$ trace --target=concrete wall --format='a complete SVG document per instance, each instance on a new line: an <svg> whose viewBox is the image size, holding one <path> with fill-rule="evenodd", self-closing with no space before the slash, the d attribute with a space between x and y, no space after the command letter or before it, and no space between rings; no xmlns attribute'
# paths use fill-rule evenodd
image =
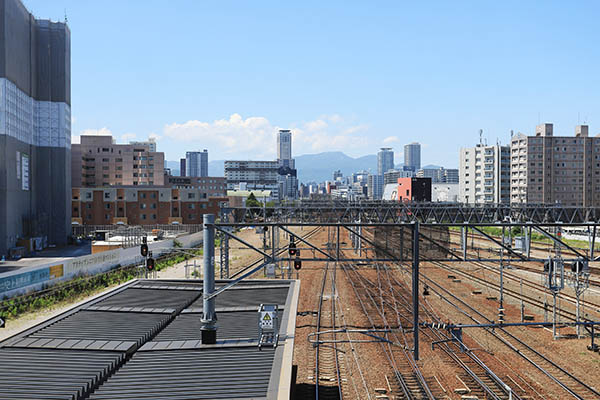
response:
<svg viewBox="0 0 600 400"><path fill-rule="evenodd" d="M81 275L93 274L109 270L120 265L124 266L143 262L140 253L140 248L136 246L131 248L111 250L96 254L72 258L59 262L52 262L32 268L26 271L18 270L3 274L0 278L0 297L13 297L20 294L41 289L44 285L57 283ZM168 239L149 243L149 250L153 252L153 256L157 257L174 247L174 239ZM196 233L176 238L184 247L194 247L202 244L203 232Z"/></svg>

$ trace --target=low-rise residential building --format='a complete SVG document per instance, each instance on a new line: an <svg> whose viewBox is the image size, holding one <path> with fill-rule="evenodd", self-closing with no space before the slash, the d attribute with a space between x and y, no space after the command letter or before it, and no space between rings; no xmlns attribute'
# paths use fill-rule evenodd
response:
<svg viewBox="0 0 600 400"><path fill-rule="evenodd" d="M227 182L227 190L231 190L240 189L240 183L248 190L271 190L276 198L279 198L278 193L279 188L278 179L279 161L245 161L227 160L224 165L226 182Z"/></svg>
<svg viewBox="0 0 600 400"><path fill-rule="evenodd" d="M207 194L208 197L225 197L227 194L226 179L223 177L192 177L170 176L166 176L165 187L185 189L198 189Z"/></svg>
<svg viewBox="0 0 600 400"><path fill-rule="evenodd" d="M222 204L227 202L227 197L209 197L207 193L201 189L191 188L141 187L130 186L126 187L80 188L73 188L71 205L72 223L84 225L102 225L122 223L128 225L177 224L201 224L204 213L218 214Z"/></svg>
<svg viewBox="0 0 600 400"><path fill-rule="evenodd" d="M432 198L432 187L431 178L410 177L410 178L398 178L397 200L403 202L409 202L413 201L424 202L431 202Z"/></svg>
<svg viewBox="0 0 600 400"><path fill-rule="evenodd" d="M391 184L397 184L397 182L398 178L402 178L411 177L415 174L411 171L401 170L394 169L391 169L384 173L384 185Z"/></svg>

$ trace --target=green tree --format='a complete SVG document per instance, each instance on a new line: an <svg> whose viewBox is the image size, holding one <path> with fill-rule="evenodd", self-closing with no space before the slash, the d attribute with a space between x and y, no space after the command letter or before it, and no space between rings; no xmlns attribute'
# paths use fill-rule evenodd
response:
<svg viewBox="0 0 600 400"><path fill-rule="evenodd" d="M251 192L247 199L246 200L246 207L250 208L257 207L262 207L262 205L256 198L252 192Z"/></svg>

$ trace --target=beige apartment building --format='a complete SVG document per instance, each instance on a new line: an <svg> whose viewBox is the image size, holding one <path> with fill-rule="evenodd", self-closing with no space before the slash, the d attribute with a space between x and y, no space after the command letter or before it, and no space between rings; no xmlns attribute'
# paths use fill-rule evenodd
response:
<svg viewBox="0 0 600 400"><path fill-rule="evenodd" d="M72 144L71 152L72 156L72 188L87 187L130 186L164 186L164 153L152 151L151 143L116 144L115 140L110 136L104 136L82 135L80 144Z"/></svg>
<svg viewBox="0 0 600 400"><path fill-rule="evenodd" d="M576 127L575 136L553 136L553 124L546 123L537 126L535 136L527 136L521 133L514 136L511 141L511 203L548 204L554 203L566 206L600 206L600 135L589 137L589 129L587 125L580 125Z"/></svg>

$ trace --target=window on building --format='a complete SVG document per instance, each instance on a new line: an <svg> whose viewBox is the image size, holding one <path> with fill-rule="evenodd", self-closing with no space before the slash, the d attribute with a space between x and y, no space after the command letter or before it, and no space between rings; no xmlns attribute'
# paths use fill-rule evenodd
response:
<svg viewBox="0 0 600 400"><path fill-rule="evenodd" d="M156 209L157 207L156 208L156 203L152 203L151 206L152 209Z"/></svg>
<svg viewBox="0 0 600 400"><path fill-rule="evenodd" d="M108 204L105 204L105 208L108 209L112 208L111 207L110 203L106 203Z"/></svg>
<svg viewBox="0 0 600 400"><path fill-rule="evenodd" d="M145 209L146 207L146 203L141 203L140 206L141 209Z"/></svg>
<svg viewBox="0 0 600 400"><path fill-rule="evenodd" d="M141 214L141 219L144 220L146 219L146 214Z"/></svg>
<svg viewBox="0 0 600 400"><path fill-rule="evenodd" d="M190 220L195 219L195 215L193 214L189 214L189 218Z"/></svg>
<svg viewBox="0 0 600 400"><path fill-rule="evenodd" d="M188 193L188 199L192 199L195 198L195 193Z"/></svg>
<svg viewBox="0 0 600 400"><path fill-rule="evenodd" d="M87 192L86 195L86 199L90 199L92 198L92 194L91 192Z"/></svg>
<svg viewBox="0 0 600 400"><path fill-rule="evenodd" d="M109 158L103 158L102 161L105 162L109 162Z"/></svg>

